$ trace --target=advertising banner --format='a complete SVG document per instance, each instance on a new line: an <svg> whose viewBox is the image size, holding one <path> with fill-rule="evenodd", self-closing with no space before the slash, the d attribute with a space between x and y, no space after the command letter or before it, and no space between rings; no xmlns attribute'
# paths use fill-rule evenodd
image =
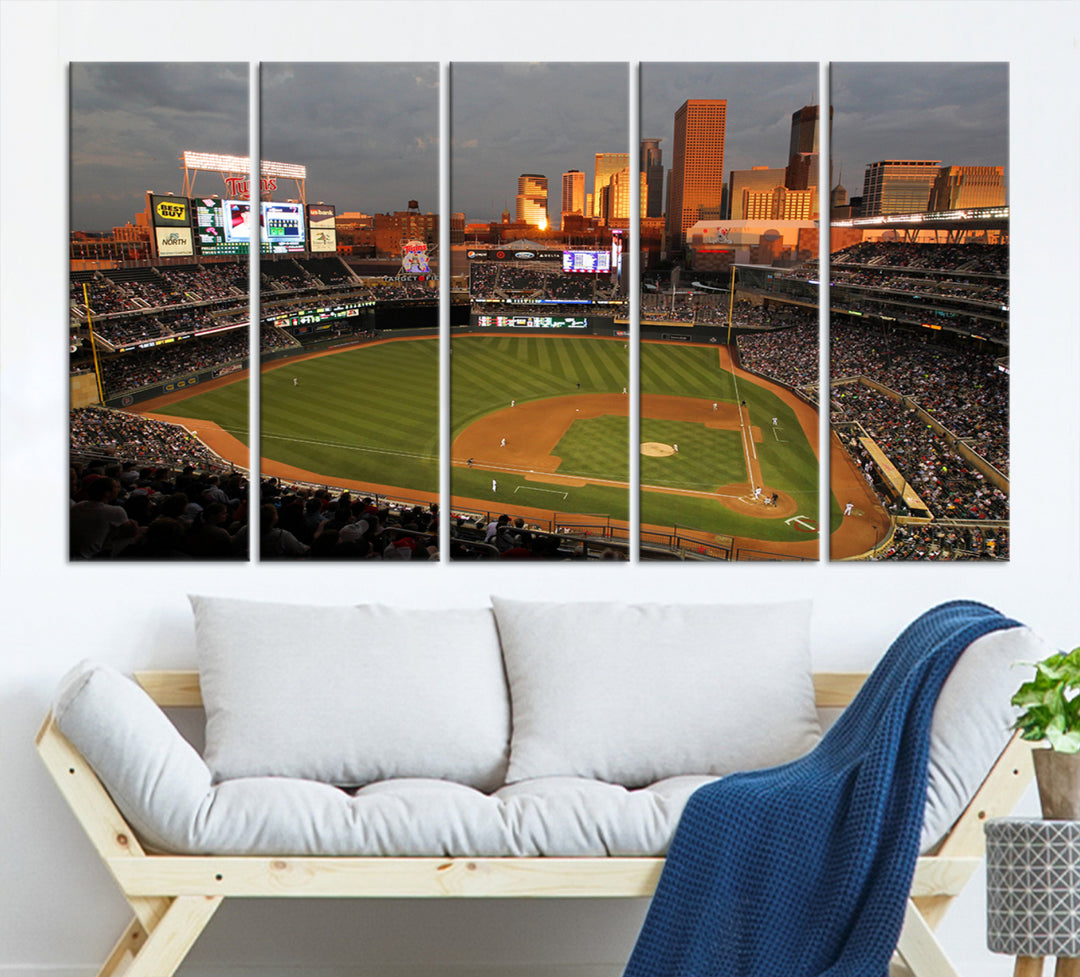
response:
<svg viewBox="0 0 1080 977"><path fill-rule="evenodd" d="M150 205L153 227L189 227L191 223L191 211L190 202L185 197L164 196L151 194L150 199Z"/></svg>
<svg viewBox="0 0 1080 977"><path fill-rule="evenodd" d="M154 227L156 252L159 257L189 256L194 255L193 246L193 235L190 227Z"/></svg>
<svg viewBox="0 0 1080 977"><path fill-rule="evenodd" d="M335 229L335 209L334 205L317 204L319 205L308 205L307 209L309 226L313 231L317 228L324 228Z"/></svg>
<svg viewBox="0 0 1080 977"><path fill-rule="evenodd" d="M310 249L312 253L335 253L337 249L336 236L336 232L334 228L315 228L311 228Z"/></svg>

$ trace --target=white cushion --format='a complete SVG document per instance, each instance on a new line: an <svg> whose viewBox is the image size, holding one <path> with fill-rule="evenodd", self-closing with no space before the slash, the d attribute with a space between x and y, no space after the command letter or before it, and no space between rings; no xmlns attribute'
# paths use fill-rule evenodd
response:
<svg viewBox="0 0 1080 977"><path fill-rule="evenodd" d="M1056 651L1026 626L989 633L971 643L954 666L939 695L932 718L927 799L921 844L922 850L927 850L944 836L979 788L1000 753L1012 738L1011 726L1018 712L1010 703L1013 693L1032 673L1032 669L1014 667L1017 663L1042 660Z"/></svg>
<svg viewBox="0 0 1080 977"><path fill-rule="evenodd" d="M136 683L108 666L84 661L64 678L52 709L59 729L90 764L141 841L153 850L199 854L242 855L643 855L664 853L686 800L695 788L715 778L700 776L673 777L637 790L576 778L549 778L523 781L490 794L446 781L406 779L371 784L353 792L310 781L270 776L213 783L205 762ZM983 637L972 644L947 680L934 713L930 749L930 780L920 852L929 852L966 806L1010 735L1010 694L1026 676L1010 663L1047 657L1051 650L1025 627Z"/></svg>
<svg viewBox="0 0 1080 977"><path fill-rule="evenodd" d="M511 693L512 731L508 782L551 776L587 777L633 787L684 774L717 774L762 768L787 762L811 750L820 737L809 653L810 601L738 606L528 602L492 597Z"/></svg>
<svg viewBox="0 0 1080 977"><path fill-rule="evenodd" d="M339 607L304 606L193 596L197 656L206 714L206 759L215 781L265 775L302 778L348 787L396 777L431 777L490 790L503 783L509 739L509 705L496 627L489 609L417 610L381 606Z"/></svg>

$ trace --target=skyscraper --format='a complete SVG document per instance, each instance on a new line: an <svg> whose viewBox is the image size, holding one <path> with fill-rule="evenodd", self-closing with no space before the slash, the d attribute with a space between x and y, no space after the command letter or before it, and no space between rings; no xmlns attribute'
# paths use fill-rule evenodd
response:
<svg viewBox="0 0 1080 977"><path fill-rule="evenodd" d="M720 215L724 182L724 148L727 104L725 99L693 99L685 102L675 113L673 147L667 210L666 232L669 250L681 250L686 230L700 218Z"/></svg>
<svg viewBox="0 0 1080 977"><path fill-rule="evenodd" d="M525 222L544 229L548 225L547 208L548 185L546 176L537 174L523 174L519 176L516 200L516 222Z"/></svg>
<svg viewBox="0 0 1080 977"><path fill-rule="evenodd" d="M788 159L800 153L820 153L820 133L819 124L820 108L816 105L804 107L793 113L792 117ZM830 105L830 131L831 133L832 109Z"/></svg>
<svg viewBox="0 0 1080 977"><path fill-rule="evenodd" d="M585 215L585 173L578 170L571 170L562 174L561 216L564 220L567 214L576 214Z"/></svg>
<svg viewBox="0 0 1080 977"><path fill-rule="evenodd" d="M928 207L929 211L943 211L981 207L1004 206L1007 202L1002 166L975 166L954 165L940 167L935 178Z"/></svg>
<svg viewBox="0 0 1080 977"><path fill-rule="evenodd" d="M663 212L664 170L662 162L662 152L659 146L661 139L650 138L640 140L640 170L645 175L646 187L646 202L640 214L644 217L660 217Z"/></svg>
<svg viewBox="0 0 1080 977"><path fill-rule="evenodd" d="M816 105L804 107L792 114L787 171L784 185L790 189L801 190L815 188L820 184L819 167L820 141L820 107ZM829 120L831 135L832 109L830 105Z"/></svg>
<svg viewBox="0 0 1080 977"><path fill-rule="evenodd" d="M925 212L928 207L931 190L938 175L939 160L885 160L867 164L865 172L862 200L862 216L876 216L889 214Z"/></svg>
<svg viewBox="0 0 1080 977"><path fill-rule="evenodd" d="M603 215L607 220L625 221L630 218L631 199L636 183L639 196L639 214L644 215L647 191L646 174L640 171L632 172L631 167L627 166L612 175L608 185L607 204L607 212Z"/></svg>
<svg viewBox="0 0 1080 977"><path fill-rule="evenodd" d="M601 190L608 185L612 175L628 165L629 161L629 155L626 151L621 153L596 153L594 169L593 210L592 216L597 217L601 216Z"/></svg>
<svg viewBox="0 0 1080 977"><path fill-rule="evenodd" d="M764 166L755 166L748 170L730 170L728 185L728 204L727 211L723 216L728 219L737 220L746 219L747 215L744 208L744 192L757 193L769 193L778 188L785 186L786 169Z"/></svg>

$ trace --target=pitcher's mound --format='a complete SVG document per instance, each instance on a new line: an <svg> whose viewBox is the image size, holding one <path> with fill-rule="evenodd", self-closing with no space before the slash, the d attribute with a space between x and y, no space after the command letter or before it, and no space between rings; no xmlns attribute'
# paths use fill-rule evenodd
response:
<svg viewBox="0 0 1080 977"><path fill-rule="evenodd" d="M641 454L646 456L657 457L668 456L674 454L674 447L668 444L656 442L642 442L640 448Z"/></svg>

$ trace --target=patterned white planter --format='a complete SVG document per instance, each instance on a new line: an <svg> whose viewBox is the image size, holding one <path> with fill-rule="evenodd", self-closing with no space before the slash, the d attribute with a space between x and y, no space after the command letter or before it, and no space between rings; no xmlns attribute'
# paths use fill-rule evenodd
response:
<svg viewBox="0 0 1080 977"><path fill-rule="evenodd" d="M1080 957L1080 821L1012 819L995 819L986 823L988 946L991 951L1029 957Z"/></svg>

